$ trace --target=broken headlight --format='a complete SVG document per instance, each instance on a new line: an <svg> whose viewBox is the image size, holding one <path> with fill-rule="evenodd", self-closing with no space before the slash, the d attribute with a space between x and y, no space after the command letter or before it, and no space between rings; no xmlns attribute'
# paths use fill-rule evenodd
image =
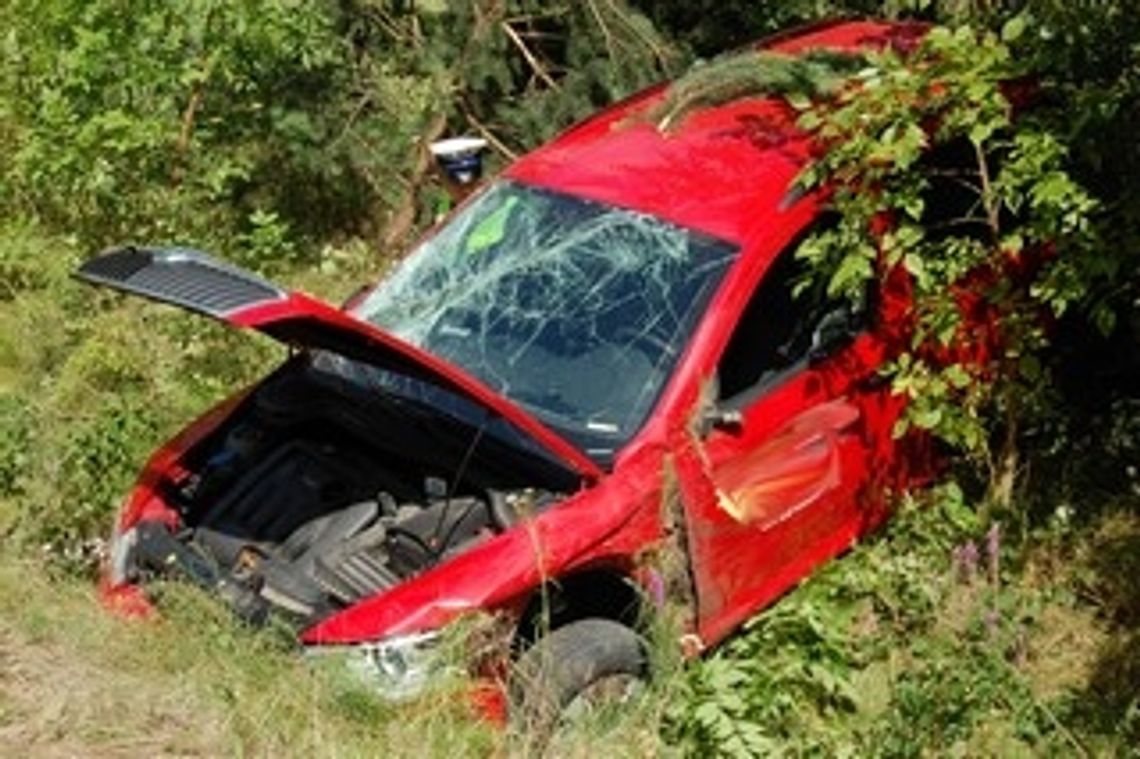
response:
<svg viewBox="0 0 1140 759"><path fill-rule="evenodd" d="M454 670L447 663L440 646L440 634L437 630L407 635L396 636L379 641L347 646L313 646L306 649L306 655L315 661L342 660L345 668L358 680L390 701L402 701L418 696L436 679Z"/></svg>
<svg viewBox="0 0 1140 759"><path fill-rule="evenodd" d="M116 524L110 541L108 565L108 578L112 586L122 585L133 580L134 568L134 554L138 539L138 531L135 527L121 532Z"/></svg>

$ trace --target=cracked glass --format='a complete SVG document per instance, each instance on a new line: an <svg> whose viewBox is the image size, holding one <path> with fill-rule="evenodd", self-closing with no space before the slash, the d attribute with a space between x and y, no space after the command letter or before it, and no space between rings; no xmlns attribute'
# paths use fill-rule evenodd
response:
<svg viewBox="0 0 1140 759"><path fill-rule="evenodd" d="M738 249L731 244L645 214L514 182L500 181L489 187L429 238L353 309L354 313L414 345L459 366L570 439L596 458L607 458L641 426L665 384L696 323Z"/></svg>

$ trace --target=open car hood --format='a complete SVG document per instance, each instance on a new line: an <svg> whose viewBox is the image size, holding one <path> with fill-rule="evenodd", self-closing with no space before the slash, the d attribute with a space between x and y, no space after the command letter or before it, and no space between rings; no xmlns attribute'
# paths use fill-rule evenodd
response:
<svg viewBox="0 0 1140 759"><path fill-rule="evenodd" d="M516 404L461 369L331 305L299 292L289 291L273 283L196 250L181 248L148 248L131 246L111 250L85 262L75 274L79 279L188 309L239 327L251 328L292 346L323 349L385 369L427 381L468 398L515 425L569 467L591 482L600 478L603 472L587 455Z"/></svg>

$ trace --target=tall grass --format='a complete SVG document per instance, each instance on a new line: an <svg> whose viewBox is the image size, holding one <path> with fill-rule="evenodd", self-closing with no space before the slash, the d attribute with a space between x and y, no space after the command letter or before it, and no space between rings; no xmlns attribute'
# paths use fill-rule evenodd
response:
<svg viewBox="0 0 1140 759"><path fill-rule="evenodd" d="M956 547L985 534L941 531L944 515L930 509L903 514L886 536L856 550L808 581L705 660L680 666L669 628L650 636L657 677L642 695L618 708L600 711L560 730L546 756L740 756L782 753L888 756L954 753L969 755L1108 755L1126 753L1140 734L1134 678L1140 667L1134 624L1140 587L1114 570L1135 570L1140 521L1131 507L1116 510L1093 529L1023 555L1015 547L1003 548L995 584L983 550L976 565L964 564ZM4 551L0 568L0 754L19 746L73 754L311 756L508 756L533 749L523 727L504 732L480 720L469 706L461 676L410 705L390 706L334 659L310 663L284 633L243 627L212 599L180 585L163 586L159 619L121 620L98 606L88 581L45 573L41 563Z"/></svg>
<svg viewBox="0 0 1140 759"><path fill-rule="evenodd" d="M162 618L148 621L126 620L109 615L94 602L91 587L72 579L46 580L39 565L6 557L0 568L0 644L5 674L0 689L3 719L0 728L0 754L19 745L46 751L68 744L84 755L123 750L133 755L182 754L276 756L483 756L502 741L485 723L473 718L460 692L446 691L407 706L393 707L384 703L346 670L310 664L279 634L242 628L210 600L187 588L165 588Z"/></svg>

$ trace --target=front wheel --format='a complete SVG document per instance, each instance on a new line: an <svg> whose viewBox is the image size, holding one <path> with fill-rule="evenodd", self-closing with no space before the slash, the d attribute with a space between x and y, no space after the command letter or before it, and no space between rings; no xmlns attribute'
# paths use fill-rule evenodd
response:
<svg viewBox="0 0 1140 759"><path fill-rule="evenodd" d="M542 637L520 657L514 668L511 681L511 724L529 745L536 748L546 743L566 711L587 709L627 698L646 676L647 662L641 638L629 627L608 619L587 618L564 625Z"/></svg>

